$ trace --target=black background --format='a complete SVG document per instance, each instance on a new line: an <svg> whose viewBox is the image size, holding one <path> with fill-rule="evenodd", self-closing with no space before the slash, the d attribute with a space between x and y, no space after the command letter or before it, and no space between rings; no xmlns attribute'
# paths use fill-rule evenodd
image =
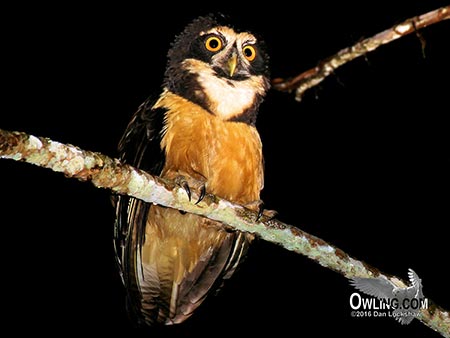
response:
<svg viewBox="0 0 450 338"><path fill-rule="evenodd" d="M261 108L257 125L263 141L266 164L266 183L262 196L268 208L279 211L279 219L320 237L385 272L407 278L407 268L413 268L423 280L424 294L445 308L450 309L448 286L448 245L450 169L448 132L450 59L449 45L450 27L448 21L419 31L426 45L423 56L420 40L414 33L346 65L306 95L301 103L296 102L293 95L271 91ZM401 7L385 1L336 2L332 5L312 1L292 4L251 2L245 11L240 2L221 2L215 6L178 5L171 3L135 7L121 3L101 7L77 3L47 6L21 6L2 10L2 102L0 128L26 132L117 157L116 145L133 112L148 95L159 93L169 45L186 24L199 15L219 11L230 15L240 27L259 33L268 44L273 78L293 76L316 65L318 61L354 43L406 19L446 4L441 1L409 1ZM27 164L4 160L0 161L2 286L1 291L1 327L45 333L132 331L124 309L124 294L114 264L112 242L114 214L106 191ZM209 335L264 334L360 337L367 334L417 337L438 336L416 320L405 328L390 318L352 318L349 297L355 291L344 278L306 258L260 240L252 248L243 267L216 297L210 297L187 323L154 331L135 331L137 335L198 337Z"/></svg>

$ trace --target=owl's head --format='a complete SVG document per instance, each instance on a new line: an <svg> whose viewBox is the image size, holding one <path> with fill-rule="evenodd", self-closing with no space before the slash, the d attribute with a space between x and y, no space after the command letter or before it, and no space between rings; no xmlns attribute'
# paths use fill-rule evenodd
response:
<svg viewBox="0 0 450 338"><path fill-rule="evenodd" d="M264 49L263 42L251 33L238 31L221 23L211 14L197 19L188 25L185 29L175 40L168 54L168 66L166 70L164 86L169 90L201 106L209 112L225 120L238 121L254 124L258 107L269 87L269 78L268 57Z"/></svg>

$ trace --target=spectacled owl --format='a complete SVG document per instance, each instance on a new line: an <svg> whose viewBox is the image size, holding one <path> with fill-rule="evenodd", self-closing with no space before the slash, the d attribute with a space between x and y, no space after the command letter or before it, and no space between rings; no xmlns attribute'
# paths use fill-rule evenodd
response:
<svg viewBox="0 0 450 338"><path fill-rule="evenodd" d="M122 161L155 175L174 180L184 188L188 194L195 188L201 198L207 192L257 210L260 206L260 192L264 185L262 145L255 125L258 109L269 87L268 57L260 40L251 33L237 30L220 22L214 15L208 15L194 20L177 36L168 53L168 61L161 93L155 100L149 98L138 108L119 143L119 150ZM253 238L251 234L226 230L222 224L203 217L156 205L152 205L133 198L119 196L116 203L115 244L117 259L127 294L127 308L138 324L148 325L180 323L187 319L212 291L222 287L223 282L231 277L243 259Z"/></svg>

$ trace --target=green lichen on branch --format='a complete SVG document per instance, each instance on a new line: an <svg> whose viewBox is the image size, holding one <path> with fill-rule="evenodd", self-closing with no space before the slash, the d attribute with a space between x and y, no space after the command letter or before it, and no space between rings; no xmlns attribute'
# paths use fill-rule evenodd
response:
<svg viewBox="0 0 450 338"><path fill-rule="evenodd" d="M364 39L352 46L341 50L334 55L322 60L317 66L306 71L294 77L287 79L278 78L273 80L273 87L278 90L290 92L294 90L296 94L295 99L300 102L304 94L307 90L316 86L320 83L327 77L334 74L335 70L343 65L380 47L409 34L416 32L420 29L439 22L450 19L450 6L445 6L440 8L416 17L410 18L401 23L379 33L369 38Z"/></svg>
<svg viewBox="0 0 450 338"><path fill-rule="evenodd" d="M22 161L52 170L83 181L91 181L96 187L110 189L116 193L128 195L144 201L182 210L204 216L223 223L232 229L252 233L262 239L281 246L286 249L306 256L323 266L339 273L348 278L359 277L373 277L384 276L400 287L406 287L405 283L399 278L382 274L379 270L351 257L341 250L314 236L295 227L263 215L257 222L257 213L208 193L199 204L191 203L185 191L173 182L154 176L99 153L83 150L77 147L56 142L47 138L37 137L23 133L0 130L0 158ZM419 318L423 323L445 336L450 335L450 320L448 312L442 309L430 301L432 305L427 309L422 309ZM198 200L194 191L193 201Z"/></svg>

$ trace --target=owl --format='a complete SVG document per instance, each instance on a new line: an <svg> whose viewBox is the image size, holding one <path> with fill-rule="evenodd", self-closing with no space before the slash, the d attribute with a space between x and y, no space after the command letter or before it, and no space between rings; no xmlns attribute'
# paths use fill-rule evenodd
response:
<svg viewBox="0 0 450 338"><path fill-rule="evenodd" d="M184 188L190 199L192 191L196 191L200 201L207 192L258 211L262 208L260 193L264 186L262 144L255 124L259 107L270 87L268 58L262 41L251 33L238 30L223 23L213 14L194 19L175 39L168 53L168 61L160 95L154 99L149 98L138 108L119 143L119 152L122 161L158 176L172 180ZM196 215L157 205L153 205L130 197L119 196L116 202L115 245L117 260L127 296L127 307L132 318L139 325L178 324L189 318L209 294L222 287L224 282L231 277L244 258L253 239L252 234L227 230L221 223Z"/></svg>

